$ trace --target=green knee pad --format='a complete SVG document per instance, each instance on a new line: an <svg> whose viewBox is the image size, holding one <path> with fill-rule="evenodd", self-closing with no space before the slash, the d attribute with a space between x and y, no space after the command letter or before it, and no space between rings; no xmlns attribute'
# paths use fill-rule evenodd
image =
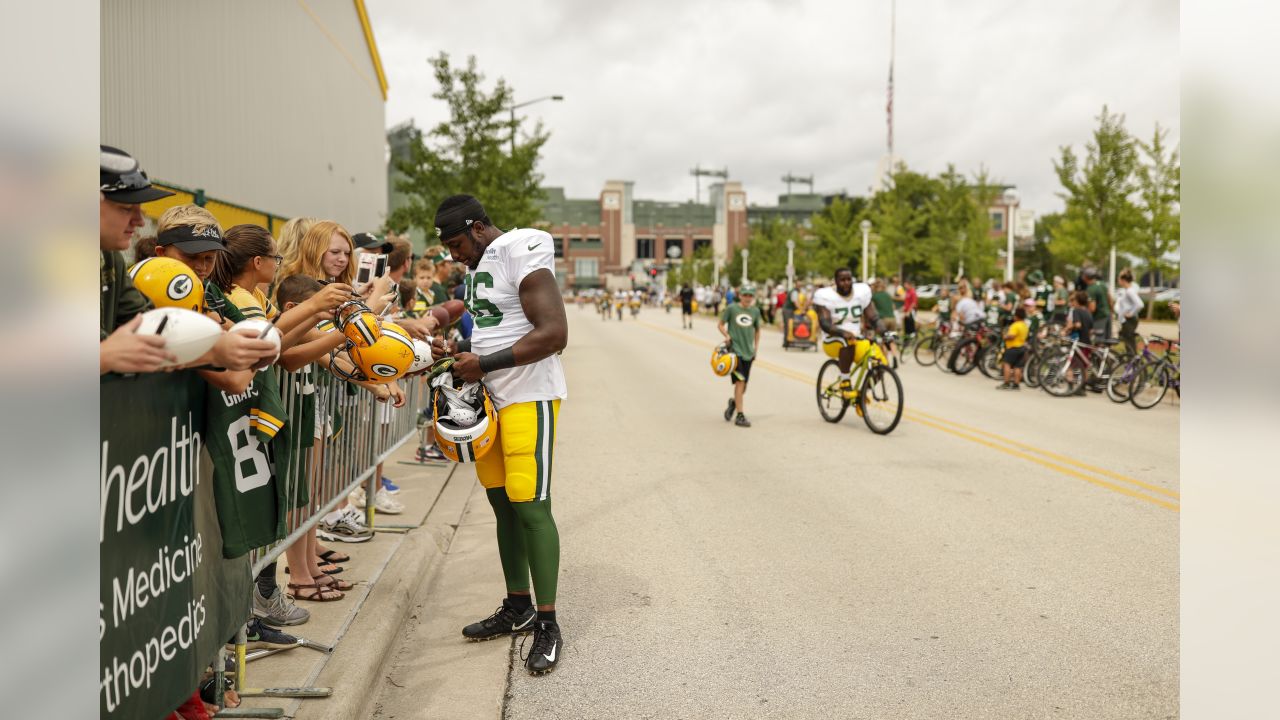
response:
<svg viewBox="0 0 1280 720"><path fill-rule="evenodd" d="M556 598L560 549L558 530L552 515L550 499L510 504L518 518L523 534L525 548L532 577L535 600L538 605L554 605Z"/></svg>

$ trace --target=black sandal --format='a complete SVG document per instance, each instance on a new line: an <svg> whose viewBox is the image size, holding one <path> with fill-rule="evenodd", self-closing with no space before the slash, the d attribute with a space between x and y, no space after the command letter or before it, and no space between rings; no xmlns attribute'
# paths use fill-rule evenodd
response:
<svg viewBox="0 0 1280 720"><path fill-rule="evenodd" d="M329 548L328 550L318 554L318 558L330 564L338 564L348 562L351 560L350 556Z"/></svg>
<svg viewBox="0 0 1280 720"><path fill-rule="evenodd" d="M322 572L327 575L335 575L343 573L345 568L327 563L323 563L319 566ZM285 572L291 575L290 568L286 567ZM325 565L328 565L328 569L326 569Z"/></svg>

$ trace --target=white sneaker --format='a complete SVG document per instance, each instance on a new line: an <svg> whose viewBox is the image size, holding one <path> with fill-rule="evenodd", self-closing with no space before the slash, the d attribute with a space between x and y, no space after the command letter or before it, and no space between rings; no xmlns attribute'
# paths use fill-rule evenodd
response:
<svg viewBox="0 0 1280 720"><path fill-rule="evenodd" d="M401 514L404 510L404 506L392 497L385 489L380 489L375 495L375 507L378 512L389 514Z"/></svg>
<svg viewBox="0 0 1280 720"><path fill-rule="evenodd" d="M364 509L366 505L366 493L363 486L359 486L349 493L348 498L350 504L361 509Z"/></svg>
<svg viewBox="0 0 1280 720"><path fill-rule="evenodd" d="M396 501L385 491L380 489L375 495L374 505L377 511L390 515L399 514L404 511L403 505ZM363 487L359 487L348 496L352 506L363 509L367 506L367 496ZM359 522L363 524L364 515L360 513L353 513L359 517Z"/></svg>
<svg viewBox="0 0 1280 720"><path fill-rule="evenodd" d="M371 531L369 527L365 524L365 513L359 511L353 506L349 505L343 510L342 519L348 523L355 526L360 529ZM363 510L363 497L361 507Z"/></svg>

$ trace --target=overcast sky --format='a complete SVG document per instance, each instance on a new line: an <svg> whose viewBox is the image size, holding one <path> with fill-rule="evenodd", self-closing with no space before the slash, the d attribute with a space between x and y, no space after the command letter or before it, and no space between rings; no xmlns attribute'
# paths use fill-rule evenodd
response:
<svg viewBox="0 0 1280 720"><path fill-rule="evenodd" d="M490 82L502 76L514 87L518 101L560 93L564 102L544 102L516 111L543 122L551 134L540 165L548 186L564 186L570 197L596 197L606 179L634 180L638 199L692 200L694 166L727 167L754 203L773 204L785 188L780 179L786 172L815 176L816 191L865 194L886 151L886 88L890 51L890 0L654 0L624 3L595 0L475 0L444 4L405 0L366 0L389 85L387 126L411 119L426 129L447 116L426 60L443 50L459 65L472 53ZM1126 116L1129 130L1147 139L1157 122L1179 138L1179 62L1178 5L1172 0L1081 0L1070 2L899 0L895 76L895 154L913 169L935 173L951 162L968 175L984 164L996 179L1019 186L1026 206L1041 213L1062 208L1052 162L1064 143L1084 147L1103 103Z"/></svg>

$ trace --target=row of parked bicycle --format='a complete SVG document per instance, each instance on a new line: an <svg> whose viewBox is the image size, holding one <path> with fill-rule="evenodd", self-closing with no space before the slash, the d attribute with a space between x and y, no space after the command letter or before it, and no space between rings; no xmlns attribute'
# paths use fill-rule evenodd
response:
<svg viewBox="0 0 1280 720"><path fill-rule="evenodd" d="M1179 342L1154 335L1138 341L1139 349L1131 354L1117 338L1096 337L1089 343L1064 337L1062 323L1050 320L1028 338L1023 370L1024 383L1058 397L1084 394L1087 389L1102 393L1115 403L1128 402L1140 409L1149 409L1160 403L1171 389L1180 398ZM902 356L914 358L920 365L937 367L944 372L965 375L977 368L983 375L994 380L1002 380L1003 332L1000 326L981 322L959 327L945 322L903 339Z"/></svg>

